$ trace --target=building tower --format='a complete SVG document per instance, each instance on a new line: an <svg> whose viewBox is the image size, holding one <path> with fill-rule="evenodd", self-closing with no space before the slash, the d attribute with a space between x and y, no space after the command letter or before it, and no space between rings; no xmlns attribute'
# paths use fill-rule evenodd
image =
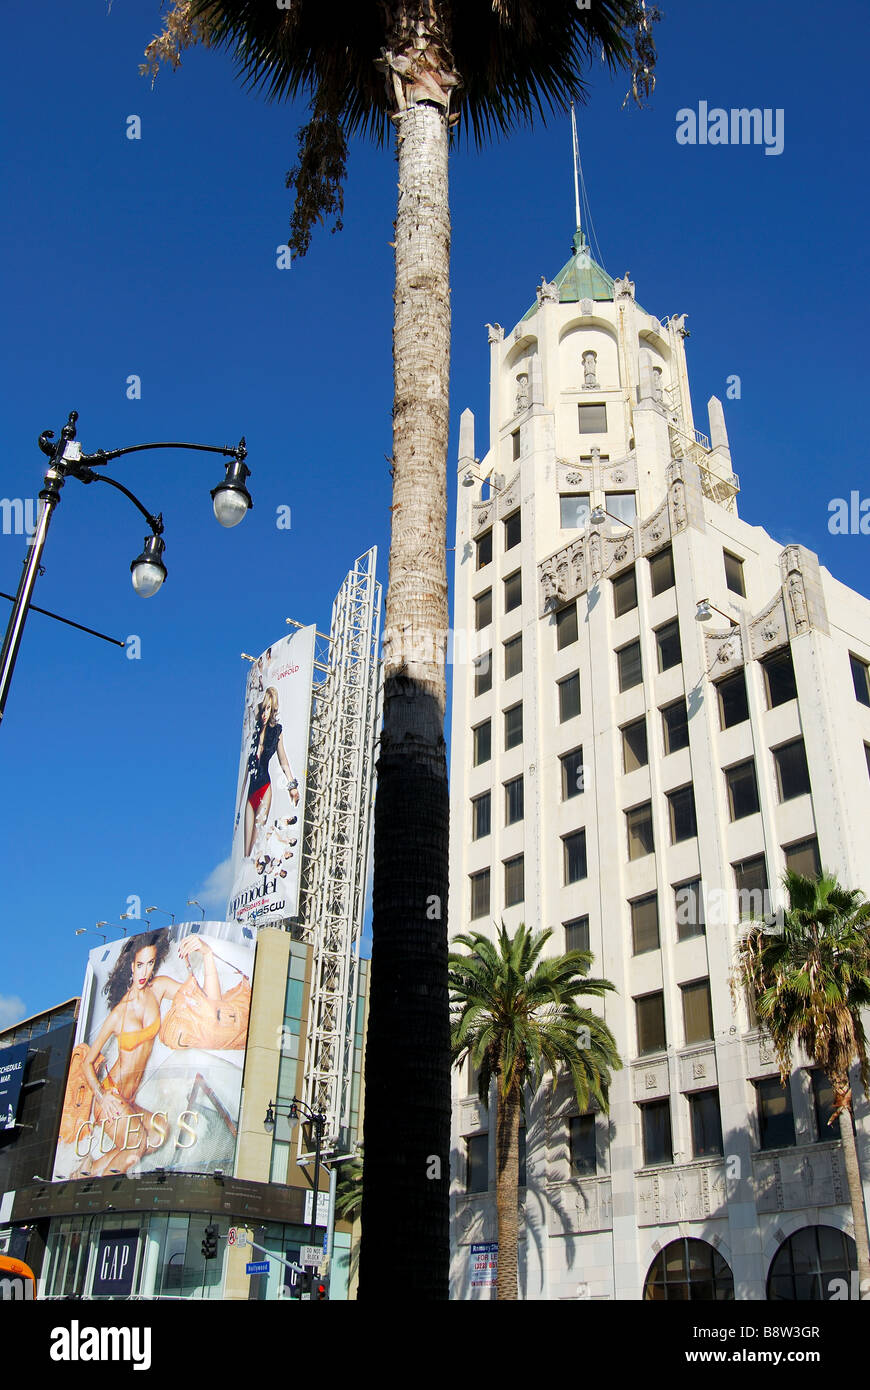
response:
<svg viewBox="0 0 870 1390"><path fill-rule="evenodd" d="M848 886L870 890L865 828L870 815L870 602L835 581L811 551L741 521L722 404L708 401L708 436L695 429L685 352L685 315L658 320L639 305L629 274L613 281L594 260L579 229L568 262L511 332L491 325L490 451L475 458L473 416L463 412L459 445L451 789L450 931L554 927L549 949L591 948L594 974L611 979L618 992L599 1002L626 1065L614 1078L610 1115L578 1115L571 1094L545 1086L526 1111L526 1187L521 1189L520 1296L530 1298L634 1299L671 1296L736 1297L831 1297L820 1284L849 1271L852 1225L839 1140L826 1127L832 1097L804 1058L783 1090L775 1059L742 997L732 1002L730 982L742 914L779 904L784 867L807 873L824 863ZM473 1283L471 1245L496 1240L493 1107L481 1107L467 1069L456 1079L452 1212L454 1298L490 1297ZM869 1108L856 1083L855 1110L862 1172L870 1177ZM811 1272L802 1283L794 1273L801 1257Z"/></svg>

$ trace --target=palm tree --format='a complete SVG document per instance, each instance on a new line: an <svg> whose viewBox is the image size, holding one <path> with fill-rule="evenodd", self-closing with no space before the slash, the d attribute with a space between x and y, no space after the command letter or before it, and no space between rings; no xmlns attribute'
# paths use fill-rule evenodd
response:
<svg viewBox="0 0 870 1390"><path fill-rule="evenodd" d="M352 1223L360 1216L362 1196L363 1154L361 1149L356 1158L341 1164L336 1190L335 1205L335 1217Z"/></svg>
<svg viewBox="0 0 870 1390"><path fill-rule="evenodd" d="M870 1244L852 1114L852 1093L848 1072L857 1061L862 1088L867 1091L868 1075L867 1043L860 1011L870 1006L870 904L860 891L843 888L834 874L824 871L815 879L787 870L782 880L789 902L780 926L753 925L738 946L737 976L753 997L757 1015L776 1050L783 1086L788 1082L793 1047L798 1046L829 1079L835 1099L829 1126L838 1120L853 1217L861 1297L870 1297Z"/></svg>
<svg viewBox="0 0 870 1390"><path fill-rule="evenodd" d="M310 100L310 121L300 130L298 160L287 181L295 196L289 243L295 255L305 254L314 225L327 219L340 228L348 137L358 131L384 144L394 129L398 164L395 273L392 530L384 634L384 692L374 836L373 939L366 1073L364 1216L361 1293L377 1297L399 1267L403 1272L402 1293L413 1298L447 1298L450 1076L447 968L448 802L444 723L448 618L446 566L446 471L450 337L448 157L450 127L458 121L478 144L586 96L585 71L599 57L610 70L628 70L637 103L653 89L655 54L651 28L659 13L636 0L484 0L175 0L160 36L146 49L146 71L166 60L177 67L183 48L199 39L233 54L244 82L277 100L303 95Z"/></svg>
<svg viewBox="0 0 870 1390"><path fill-rule="evenodd" d="M607 1113L610 1072L623 1066L612 1034L603 1020L577 1002L580 994L599 998L615 988L609 981L587 976L593 958L590 952L572 951L551 958L540 958L553 930L531 933L522 923L511 938L502 924L496 942L479 933L456 936L453 943L465 946L470 954L449 954L452 1011L452 1049L455 1066L469 1057L477 1072L480 1101L488 1106L492 1080L496 1083L496 1200L498 1231L497 1298L517 1300L519 1133L526 1089L536 1090L546 1074L555 1080L562 1071L569 1074L581 1114L594 1103Z"/></svg>

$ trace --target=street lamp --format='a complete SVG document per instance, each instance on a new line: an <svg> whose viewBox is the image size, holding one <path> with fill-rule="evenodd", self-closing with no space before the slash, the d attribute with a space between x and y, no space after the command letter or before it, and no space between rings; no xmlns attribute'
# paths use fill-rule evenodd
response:
<svg viewBox="0 0 870 1390"><path fill-rule="evenodd" d="M739 627L739 622L732 616L726 613L711 603L709 599L706 598L696 601L696 620L700 622L706 622L711 618L713 610L728 620L732 627Z"/></svg>
<svg viewBox="0 0 870 1390"><path fill-rule="evenodd" d="M162 909L155 905L146 907L146 913L151 913L155 911L159 911L164 915L169 915L171 919L171 923L174 925L176 919L175 914L168 911L169 910Z"/></svg>
<svg viewBox="0 0 870 1390"><path fill-rule="evenodd" d="M225 478L211 492L215 516L223 527L232 527L239 523L253 504L245 484L250 472L246 464L247 450L244 436L236 447L209 446L182 442L155 442L85 455L76 437L77 412L72 410L58 440L54 442L54 431L44 431L38 438L39 449L50 459L39 498L42 505L34 533L28 544L28 552L0 655L0 721L3 716L13 673L53 512L60 500L61 490L70 476L87 485L95 481L107 483L127 497L147 521L151 534L145 537L142 553L131 563L131 576L134 589L141 597L150 597L161 587L167 573L163 558L163 514L152 515L131 491L118 481L94 470L124 455L147 450L173 448L220 454L229 460L225 465Z"/></svg>
<svg viewBox="0 0 870 1390"><path fill-rule="evenodd" d="M317 1206L322 1140L327 1118L324 1112L315 1110L294 1096L286 1113L287 1117L292 1120L298 1120L301 1110L303 1117L313 1124L315 1132L315 1154L313 1176L312 1211L309 1233L309 1245L314 1246L316 1242L317 1214ZM283 1112L270 1100L264 1122L264 1127L267 1133L272 1134L275 1128L276 1115L280 1116ZM310 1292L313 1277L308 1276L306 1280L306 1291Z"/></svg>
<svg viewBox="0 0 870 1390"><path fill-rule="evenodd" d="M187 900L187 905L192 905L198 907L202 914L202 920L204 921L206 917L206 912L200 903L196 900Z"/></svg>
<svg viewBox="0 0 870 1390"><path fill-rule="evenodd" d="M609 517L614 521L623 526L628 530L634 530L633 526L614 514L609 512L600 503L589 512L589 520L594 526L599 526L604 523L605 517Z"/></svg>

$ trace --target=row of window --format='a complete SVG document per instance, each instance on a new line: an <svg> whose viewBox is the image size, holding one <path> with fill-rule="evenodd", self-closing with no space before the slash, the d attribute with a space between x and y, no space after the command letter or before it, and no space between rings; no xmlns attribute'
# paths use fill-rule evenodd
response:
<svg viewBox="0 0 870 1390"><path fill-rule="evenodd" d="M790 1087L782 1085L777 1077L754 1080L759 1147L762 1151L796 1146L796 1137ZM693 1159L723 1156L724 1150L718 1088L684 1094L688 1106ZM670 1164L674 1162L671 1101L670 1097L638 1104L644 1167ZM599 1175L599 1136L595 1113L588 1113L568 1118L568 1142L571 1178L593 1177ZM828 1123L833 1112L834 1098L831 1083L821 1070L814 1069L810 1072L817 1143L839 1137ZM466 1190L470 1193L486 1191L489 1183L488 1164L488 1133L466 1136ZM526 1156L525 1129L520 1129L520 1185L525 1185Z"/></svg>
<svg viewBox="0 0 870 1390"><path fill-rule="evenodd" d="M764 915L769 889L765 856L760 854L732 863L736 891L737 913L740 918ZM659 949L657 894L648 894L629 903L636 942L656 942L635 949L635 955L644 950ZM586 832L583 828L563 836L563 887L587 878ZM807 877L818 876L821 868L817 838L813 836L782 846L787 869ZM677 924L685 929L679 937L704 934L703 912L700 906L700 880L695 879L677 886L682 895L676 906L685 920ZM491 868L487 867L469 874L471 920L489 916L491 908ZM504 881L504 907L510 907L524 901L524 855L520 854L503 861ZM522 819L524 806L523 780L521 776L505 784L507 825ZM637 821L629 825L630 858L640 857L634 849L652 843L651 822ZM489 824L492 803L481 798L481 824Z"/></svg>

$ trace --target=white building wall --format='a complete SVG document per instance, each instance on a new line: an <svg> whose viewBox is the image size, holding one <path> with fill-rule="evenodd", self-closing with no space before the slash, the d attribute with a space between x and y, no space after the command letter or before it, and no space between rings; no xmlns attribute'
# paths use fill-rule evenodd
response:
<svg viewBox="0 0 870 1390"><path fill-rule="evenodd" d="M700 876L708 889L734 890L734 862L763 852L774 891L785 865L784 846L816 835L822 862L850 886L870 887L870 779L863 744L870 744L870 710L855 699L848 652L870 661L870 604L821 569L814 554L740 521L721 404L709 402L709 437L695 435L680 318L660 323L639 307L627 276L608 301L558 302L550 285L511 335L491 327L490 452L476 460L470 411L463 416L457 491L451 802L450 932L553 926L552 951L565 950L563 922L588 914L594 973L610 978L618 992L599 1002L626 1064L612 1086L610 1115L597 1120L597 1175L571 1180L566 1129L573 1098L542 1089L528 1111L528 1173L520 1254L522 1297L638 1299L656 1251L683 1235L711 1241L732 1268L737 1298L764 1298L770 1260L788 1234L813 1223L852 1229L838 1142L817 1143L809 1073L797 1066L790 1080L797 1146L760 1152L753 1080L777 1074L773 1056L729 987L739 929L731 908L701 936L677 941L673 885ZM490 1133L490 1194L466 1195L465 1137L492 1129L463 1072L455 1087L453 1187L454 1297L490 1297L469 1286L470 1243L495 1239L494 1135ZM619 491L636 493L638 519L630 529L614 521L564 531L560 524L560 494L589 493L593 507ZM721 1157L694 1159L688 1095L718 1087L725 1149ZM670 1100L674 1163L644 1168L639 1103L666 1097ZM779 804L772 748L802 735L813 793ZM689 1046L684 1040L680 984L710 980L714 1037ZM635 1033L635 998L660 989L664 995L667 1049L640 1058ZM768 709L760 657L790 643L799 698ZM723 768L755 758L760 810L732 823ZM629 901L658 893L660 949L633 956ZM713 679L744 669L750 718L723 731ZM671 845L667 792L693 784L699 834ZM651 803L656 853L628 861L625 809ZM665 755L659 709L685 694L689 713L689 747ZM646 715L649 765L624 772L620 726ZM561 836L586 830L587 877L565 887ZM615 651L635 639L642 645L643 684L620 693ZM657 671L655 629L674 617L679 621L682 663ZM562 801L559 754L582 745L586 790ZM635 559L638 607L615 618L611 582ZM580 672L581 714L565 724L558 720L557 680ZM505 908L503 860L524 854L525 899ZM654 597L648 560L670 543L676 584ZM470 874L491 869L490 913L470 920ZM523 773L525 819L505 827L503 783ZM578 641L556 648L556 613L577 598ZM491 835L472 840L471 800L491 790ZM475 697L472 656L493 650L493 690ZM505 752L503 710L523 702L523 743ZM577 406L606 403L607 431L581 435ZM862 1171L870 1173L868 1106L855 1090ZM475 768L472 729L492 720L492 758ZM503 642L522 633L523 672L505 680ZM722 550L742 558L746 598L727 588ZM503 580L521 567L523 605L505 614ZM492 624L474 631L474 597L492 588ZM521 508L522 543L505 551L503 521ZM477 569L475 539L492 527L493 562ZM595 351L598 386L584 386L582 352ZM702 597L724 611L703 624L694 615Z"/></svg>

